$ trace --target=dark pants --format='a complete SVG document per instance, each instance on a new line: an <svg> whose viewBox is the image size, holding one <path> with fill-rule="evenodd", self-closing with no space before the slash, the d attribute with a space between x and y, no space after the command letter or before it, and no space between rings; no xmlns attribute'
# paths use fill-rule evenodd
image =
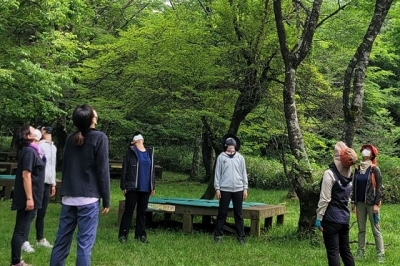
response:
<svg viewBox="0 0 400 266"><path fill-rule="evenodd" d="M223 227L225 223L229 208L230 201L232 200L237 237L238 239L242 239L245 237L244 228L244 224L242 212L243 198L243 191L235 192L229 192L221 191L221 198L219 202L219 207L214 236L223 236Z"/></svg>
<svg viewBox="0 0 400 266"><path fill-rule="evenodd" d="M139 237L146 236L145 228L146 220L146 212L150 195L150 193L146 192L128 191L125 195L125 209L121 220L118 238L123 236L127 237L129 233L130 228L132 224L133 213L137 204L136 214L136 218L135 237Z"/></svg>
<svg viewBox="0 0 400 266"><path fill-rule="evenodd" d="M76 236L77 242L77 252L75 265L80 266L89 266L91 262L91 252L95 241L99 217L99 209L100 211L99 201L93 203L81 206L70 206L62 204L58 230L50 258L50 266L65 266L67 256L69 255L73 236L76 226L78 226L78 231Z"/></svg>
<svg viewBox="0 0 400 266"><path fill-rule="evenodd" d="M24 238L29 229L31 222L36 212L36 210L31 211L19 210L16 213L16 219L15 226L11 242L11 246L12 264L16 264L20 263L21 255L21 248L23 241L24 243Z"/></svg>
<svg viewBox="0 0 400 266"><path fill-rule="evenodd" d="M345 266L354 266L355 264L354 259L350 250L349 239L349 224L341 224L329 221L323 220L322 222L324 243L326 248L328 261L328 266L340 266L340 259L341 257Z"/></svg>
<svg viewBox="0 0 400 266"><path fill-rule="evenodd" d="M36 217L36 221L35 225L36 231L36 238L38 241L43 239L44 237L44 219L47 211L48 203L49 205L50 193L51 185L49 184L45 184L43 198L42 204L42 208L37 210ZM26 235L24 239L24 241L28 241L31 226L30 225ZM32 219L31 224L34 218L34 217L33 215Z"/></svg>

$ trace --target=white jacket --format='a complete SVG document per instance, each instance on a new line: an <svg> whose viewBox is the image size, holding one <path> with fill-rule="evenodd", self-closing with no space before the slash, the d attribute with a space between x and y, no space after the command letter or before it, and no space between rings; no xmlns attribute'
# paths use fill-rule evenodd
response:
<svg viewBox="0 0 400 266"><path fill-rule="evenodd" d="M56 184L56 152L57 150L55 145L51 142L47 140L42 139L39 143L38 145L44 154L46 158L45 175L45 183L48 184L55 186Z"/></svg>
<svg viewBox="0 0 400 266"><path fill-rule="evenodd" d="M248 189L248 181L246 167L244 157L239 153L237 151L233 157L228 156L224 151L218 156L215 169L215 173L214 186L215 190L219 190L229 192L236 192L246 190Z"/></svg>

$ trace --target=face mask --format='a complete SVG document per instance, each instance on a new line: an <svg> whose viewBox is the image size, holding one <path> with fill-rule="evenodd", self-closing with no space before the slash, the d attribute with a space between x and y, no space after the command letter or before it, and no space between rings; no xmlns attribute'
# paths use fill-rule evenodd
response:
<svg viewBox="0 0 400 266"><path fill-rule="evenodd" d="M362 157L370 157L371 155L371 150L369 149L364 149L361 153Z"/></svg>

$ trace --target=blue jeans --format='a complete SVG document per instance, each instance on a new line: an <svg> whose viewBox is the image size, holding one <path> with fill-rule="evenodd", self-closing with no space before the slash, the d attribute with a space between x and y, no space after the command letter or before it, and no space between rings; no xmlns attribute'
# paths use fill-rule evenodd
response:
<svg viewBox="0 0 400 266"><path fill-rule="evenodd" d="M345 266L354 266L355 264L354 259L350 250L349 239L349 224L341 224L329 221L323 220L322 222L324 243L326 248L328 261L328 266L340 266L340 260L341 258Z"/></svg>
<svg viewBox="0 0 400 266"><path fill-rule="evenodd" d="M70 251L72 241L72 237L76 226L78 226L77 239L77 252L76 265L83 266L89 266L91 259L91 253L95 240L98 226L99 206L99 201L94 203L82 206L69 206L62 204L58 232L51 255L50 262L50 266L64 266L67 257Z"/></svg>

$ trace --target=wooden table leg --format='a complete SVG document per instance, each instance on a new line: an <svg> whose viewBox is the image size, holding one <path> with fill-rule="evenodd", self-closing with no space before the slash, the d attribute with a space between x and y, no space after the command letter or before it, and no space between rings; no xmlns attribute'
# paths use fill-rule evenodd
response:
<svg viewBox="0 0 400 266"><path fill-rule="evenodd" d="M259 236L261 235L260 224L260 219L252 219L251 222L251 230L250 234L253 236Z"/></svg>
<svg viewBox="0 0 400 266"><path fill-rule="evenodd" d="M267 217L266 219L265 217L264 226L267 230L268 229L272 228L272 223L273 217Z"/></svg>
<svg viewBox="0 0 400 266"><path fill-rule="evenodd" d="M11 197L12 187L10 186L5 186L4 191L4 198L7 199L11 199Z"/></svg>
<svg viewBox="0 0 400 266"><path fill-rule="evenodd" d="M190 233L192 231L193 223L193 216L189 214L183 214L183 232Z"/></svg>
<svg viewBox="0 0 400 266"><path fill-rule="evenodd" d="M277 224L279 225L283 225L284 221L284 214L280 215L278 215L277 218Z"/></svg>

